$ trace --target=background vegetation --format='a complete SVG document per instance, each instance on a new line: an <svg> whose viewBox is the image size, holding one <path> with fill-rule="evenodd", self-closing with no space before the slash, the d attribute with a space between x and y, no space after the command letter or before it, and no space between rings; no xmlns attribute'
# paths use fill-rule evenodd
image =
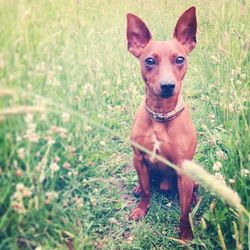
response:
<svg viewBox="0 0 250 250"><path fill-rule="evenodd" d="M196 5L199 26L197 47L190 56L188 73L184 82L184 98L191 108L193 119L199 134L199 143L195 160L222 181L238 192L244 206L249 210L250 206L249 195L249 57L250 40L249 31L249 2L244 0L220 1L122 1L79 0L61 1L57 0L31 1L0 0L0 201L0 249L73 249L134 249L177 249L182 248L178 240L178 221L180 210L178 198L163 195L156 191L153 195L151 208L146 218L139 222L128 221L128 215L138 200L131 193L137 182L137 177L131 163L132 154L128 139L131 124L136 110L143 98L144 90L137 61L127 52L125 34L127 12L132 12L143 18L150 28L155 39L162 40L171 38L175 24L180 14L191 5ZM223 238L227 249L247 249L247 218L238 216L237 212L201 187L200 192L202 200L193 217L195 239L187 248L192 249L224 249Z"/></svg>

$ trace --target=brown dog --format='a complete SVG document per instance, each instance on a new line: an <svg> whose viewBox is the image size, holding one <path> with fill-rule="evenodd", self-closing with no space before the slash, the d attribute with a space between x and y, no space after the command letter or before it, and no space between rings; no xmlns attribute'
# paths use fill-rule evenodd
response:
<svg viewBox="0 0 250 250"><path fill-rule="evenodd" d="M195 7L191 7L182 14L177 23L174 32L172 41L152 41L150 31L142 20L138 17L132 14L127 14L127 28L128 50L139 59L142 77L145 83L146 97L137 112L131 134L131 140L136 143L141 145L156 154L164 157L181 168L183 160L192 160L197 143L196 138L196 131L192 122L188 108L184 105L181 92L181 88L183 79L187 70L187 56L196 45L196 34L197 24L196 20ZM141 194L141 199L138 205L130 215L130 219L137 220L145 216L150 205L150 182L153 172L157 172L160 177L160 189L166 191L172 188L176 183L176 178L180 199L181 210L180 223L180 237L183 241L192 239L192 232L189 221L189 211L190 213L194 189L194 182L188 177L175 172L169 167L156 160L152 155L146 154L133 146L134 154L133 162L139 178L139 185L134 191Z"/></svg>

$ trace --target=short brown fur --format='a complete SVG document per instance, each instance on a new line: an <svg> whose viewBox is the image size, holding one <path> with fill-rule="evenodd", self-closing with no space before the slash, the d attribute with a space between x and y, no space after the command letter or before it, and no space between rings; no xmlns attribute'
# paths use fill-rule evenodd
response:
<svg viewBox="0 0 250 250"><path fill-rule="evenodd" d="M138 17L132 14L127 14L127 29L128 49L133 55L139 59L142 77L145 83L146 98L137 111L131 133L131 140L154 152L167 159L181 168L183 160L192 160L196 147L196 131L191 119L190 113L186 104L184 109L180 114L170 121L160 122L155 120L146 113L145 109L145 105L157 113L167 113L175 109L182 101L181 90L182 84L187 68L187 57L196 44L196 30L197 25L196 20L195 7L191 7L182 14L177 23L173 35L173 39L169 41L153 41L150 31L142 20ZM131 219L136 220L145 216L150 205L150 181L152 172L157 172L160 176L159 188L166 191L174 187L174 181L177 177L177 183L181 206L180 227L180 238L185 241L192 239L192 232L189 221L188 215L191 209L191 205L194 191L194 182L186 176L178 174L170 168L134 147L133 146L134 154L133 162L139 178L139 185L134 192L141 193L140 202L130 215ZM170 82L174 85L174 90L169 97L163 94L164 90L163 85L168 86ZM145 62L149 58L153 58L155 64L152 67ZM184 57L184 63L180 65L176 62L178 56Z"/></svg>

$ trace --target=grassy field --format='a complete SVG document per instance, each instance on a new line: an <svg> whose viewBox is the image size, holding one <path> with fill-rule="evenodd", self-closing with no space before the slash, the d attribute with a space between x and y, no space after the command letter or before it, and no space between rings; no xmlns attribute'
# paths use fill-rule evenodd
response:
<svg viewBox="0 0 250 250"><path fill-rule="evenodd" d="M198 45L190 56L188 73L184 82L184 98L192 110L192 116L199 134L199 143L195 160L211 173L238 193L245 208L250 210L249 185L250 140L249 135L249 88L250 10L249 1L214 1L162 1L105 1L97 0L61 1L57 0L31 1L0 0L0 195L0 249L127 249L179 249L183 247L178 241L178 220L180 212L178 197L169 197L154 191L151 208L145 219L139 222L130 222L127 217L138 200L131 193L137 182L137 176L131 163L132 153L128 138L132 121L137 108L143 98L144 90L138 63L126 50L126 12L132 12L142 17L150 28L155 39L162 40L171 38L175 24L180 14L191 5L196 5L198 20ZM201 203L191 216L194 226L194 240L185 248L190 249L249 249L248 227L249 219L204 188L200 188Z"/></svg>

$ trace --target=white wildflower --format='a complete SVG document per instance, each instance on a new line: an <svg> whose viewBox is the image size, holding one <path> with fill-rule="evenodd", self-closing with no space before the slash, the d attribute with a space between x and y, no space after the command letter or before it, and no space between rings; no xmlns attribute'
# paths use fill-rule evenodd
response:
<svg viewBox="0 0 250 250"><path fill-rule="evenodd" d="M84 95L89 94L93 94L94 90L93 85L92 85L88 83L84 85L83 88L83 93Z"/></svg>
<svg viewBox="0 0 250 250"><path fill-rule="evenodd" d="M55 163L55 162L50 165L50 170L54 172L58 171L60 169L57 163Z"/></svg>
<svg viewBox="0 0 250 250"><path fill-rule="evenodd" d="M171 201L170 203L169 201L166 205L167 207L171 207L172 205Z"/></svg>
<svg viewBox="0 0 250 250"><path fill-rule="evenodd" d="M60 86L60 83L58 79L56 79L55 74L55 72L53 71L48 71L47 78L47 82L45 83L49 86L53 86L56 87Z"/></svg>
<svg viewBox="0 0 250 250"><path fill-rule="evenodd" d="M24 160L25 156L25 149L23 148L19 148L17 152L18 154L19 159Z"/></svg>
<svg viewBox="0 0 250 250"><path fill-rule="evenodd" d="M53 162L58 163L60 160L61 159L57 156L56 155L53 161Z"/></svg>
<svg viewBox="0 0 250 250"><path fill-rule="evenodd" d="M235 111L235 108L233 104L231 102L228 106L229 112L231 112L231 113Z"/></svg>
<svg viewBox="0 0 250 250"><path fill-rule="evenodd" d="M249 174L249 170L244 168L244 169L241 170L241 175L245 177L247 177Z"/></svg>
<svg viewBox="0 0 250 250"><path fill-rule="evenodd" d="M11 205L12 209L18 213L23 214L27 211L26 210L24 206L23 199L23 197L20 192L16 192L12 195L11 200Z"/></svg>
<svg viewBox="0 0 250 250"><path fill-rule="evenodd" d="M11 200L11 206L13 209L15 211L19 213L25 213L26 211L23 200L24 197L30 197L32 195L32 191L22 183L18 183L16 186L16 192L12 195Z"/></svg>
<svg viewBox="0 0 250 250"><path fill-rule="evenodd" d="M58 193L54 191L49 191L51 192L46 192L45 195L46 196L45 203L47 206L49 204L54 200L58 198Z"/></svg>
<svg viewBox="0 0 250 250"><path fill-rule="evenodd" d="M88 125L84 127L84 129L87 133L88 132L92 130L91 126L88 126Z"/></svg>
<svg viewBox="0 0 250 250"><path fill-rule="evenodd" d="M247 78L246 73L245 75L244 73L240 75L241 79L244 80Z"/></svg>
<svg viewBox="0 0 250 250"><path fill-rule="evenodd" d="M44 73L46 69L46 64L44 61L36 65L35 70L39 73Z"/></svg>
<svg viewBox="0 0 250 250"><path fill-rule="evenodd" d="M230 184L234 184L235 183L235 179L230 179L228 180Z"/></svg>
<svg viewBox="0 0 250 250"><path fill-rule="evenodd" d="M213 166L213 170L215 171L219 171L220 170L222 166L221 162L218 161L214 163Z"/></svg>
<svg viewBox="0 0 250 250"><path fill-rule="evenodd" d="M82 197L75 197L74 201L75 201L76 208L79 209L83 207L84 202Z"/></svg>
<svg viewBox="0 0 250 250"><path fill-rule="evenodd" d="M25 187L23 183L18 183L16 186L16 190L17 192L21 192L22 193Z"/></svg>
<svg viewBox="0 0 250 250"><path fill-rule="evenodd" d="M76 152L76 148L70 145L67 146L67 151L72 154L74 154Z"/></svg>
<svg viewBox="0 0 250 250"><path fill-rule="evenodd" d="M62 121L66 123L67 122L69 121L70 117L71 116L67 113L63 113L61 116Z"/></svg>
<svg viewBox="0 0 250 250"><path fill-rule="evenodd" d="M60 168L58 164L54 162L54 164L53 162L50 166L51 174L51 176L54 177L54 173L58 171Z"/></svg>
<svg viewBox="0 0 250 250"><path fill-rule="evenodd" d="M227 159L227 155L221 150L220 150L216 151L216 153L217 157L221 160L223 160Z"/></svg>
<svg viewBox="0 0 250 250"><path fill-rule="evenodd" d="M19 142L22 140L22 137L18 135L16 137L16 141Z"/></svg>
<svg viewBox="0 0 250 250"><path fill-rule="evenodd" d="M59 71L62 71L63 69L64 68L60 65L59 65L55 68Z"/></svg>
<svg viewBox="0 0 250 250"><path fill-rule="evenodd" d="M26 126L27 126L26 131L26 135L25 133L24 138L31 142L38 142L39 138L39 137L36 132L36 126L34 122L33 123L33 118L32 114L27 114L25 118Z"/></svg>
<svg viewBox="0 0 250 250"><path fill-rule="evenodd" d="M48 137L47 140L48 145L52 145L55 144L55 140L54 140L50 137Z"/></svg>
<svg viewBox="0 0 250 250"><path fill-rule="evenodd" d="M46 113L42 113L40 117L40 118L42 121L46 121L47 119L47 114Z"/></svg>
<svg viewBox="0 0 250 250"><path fill-rule="evenodd" d="M236 80L235 84L237 85L241 85L242 82L240 80Z"/></svg>
<svg viewBox="0 0 250 250"><path fill-rule="evenodd" d="M57 131L61 138L66 138L67 136L67 129L60 127L59 126Z"/></svg>

